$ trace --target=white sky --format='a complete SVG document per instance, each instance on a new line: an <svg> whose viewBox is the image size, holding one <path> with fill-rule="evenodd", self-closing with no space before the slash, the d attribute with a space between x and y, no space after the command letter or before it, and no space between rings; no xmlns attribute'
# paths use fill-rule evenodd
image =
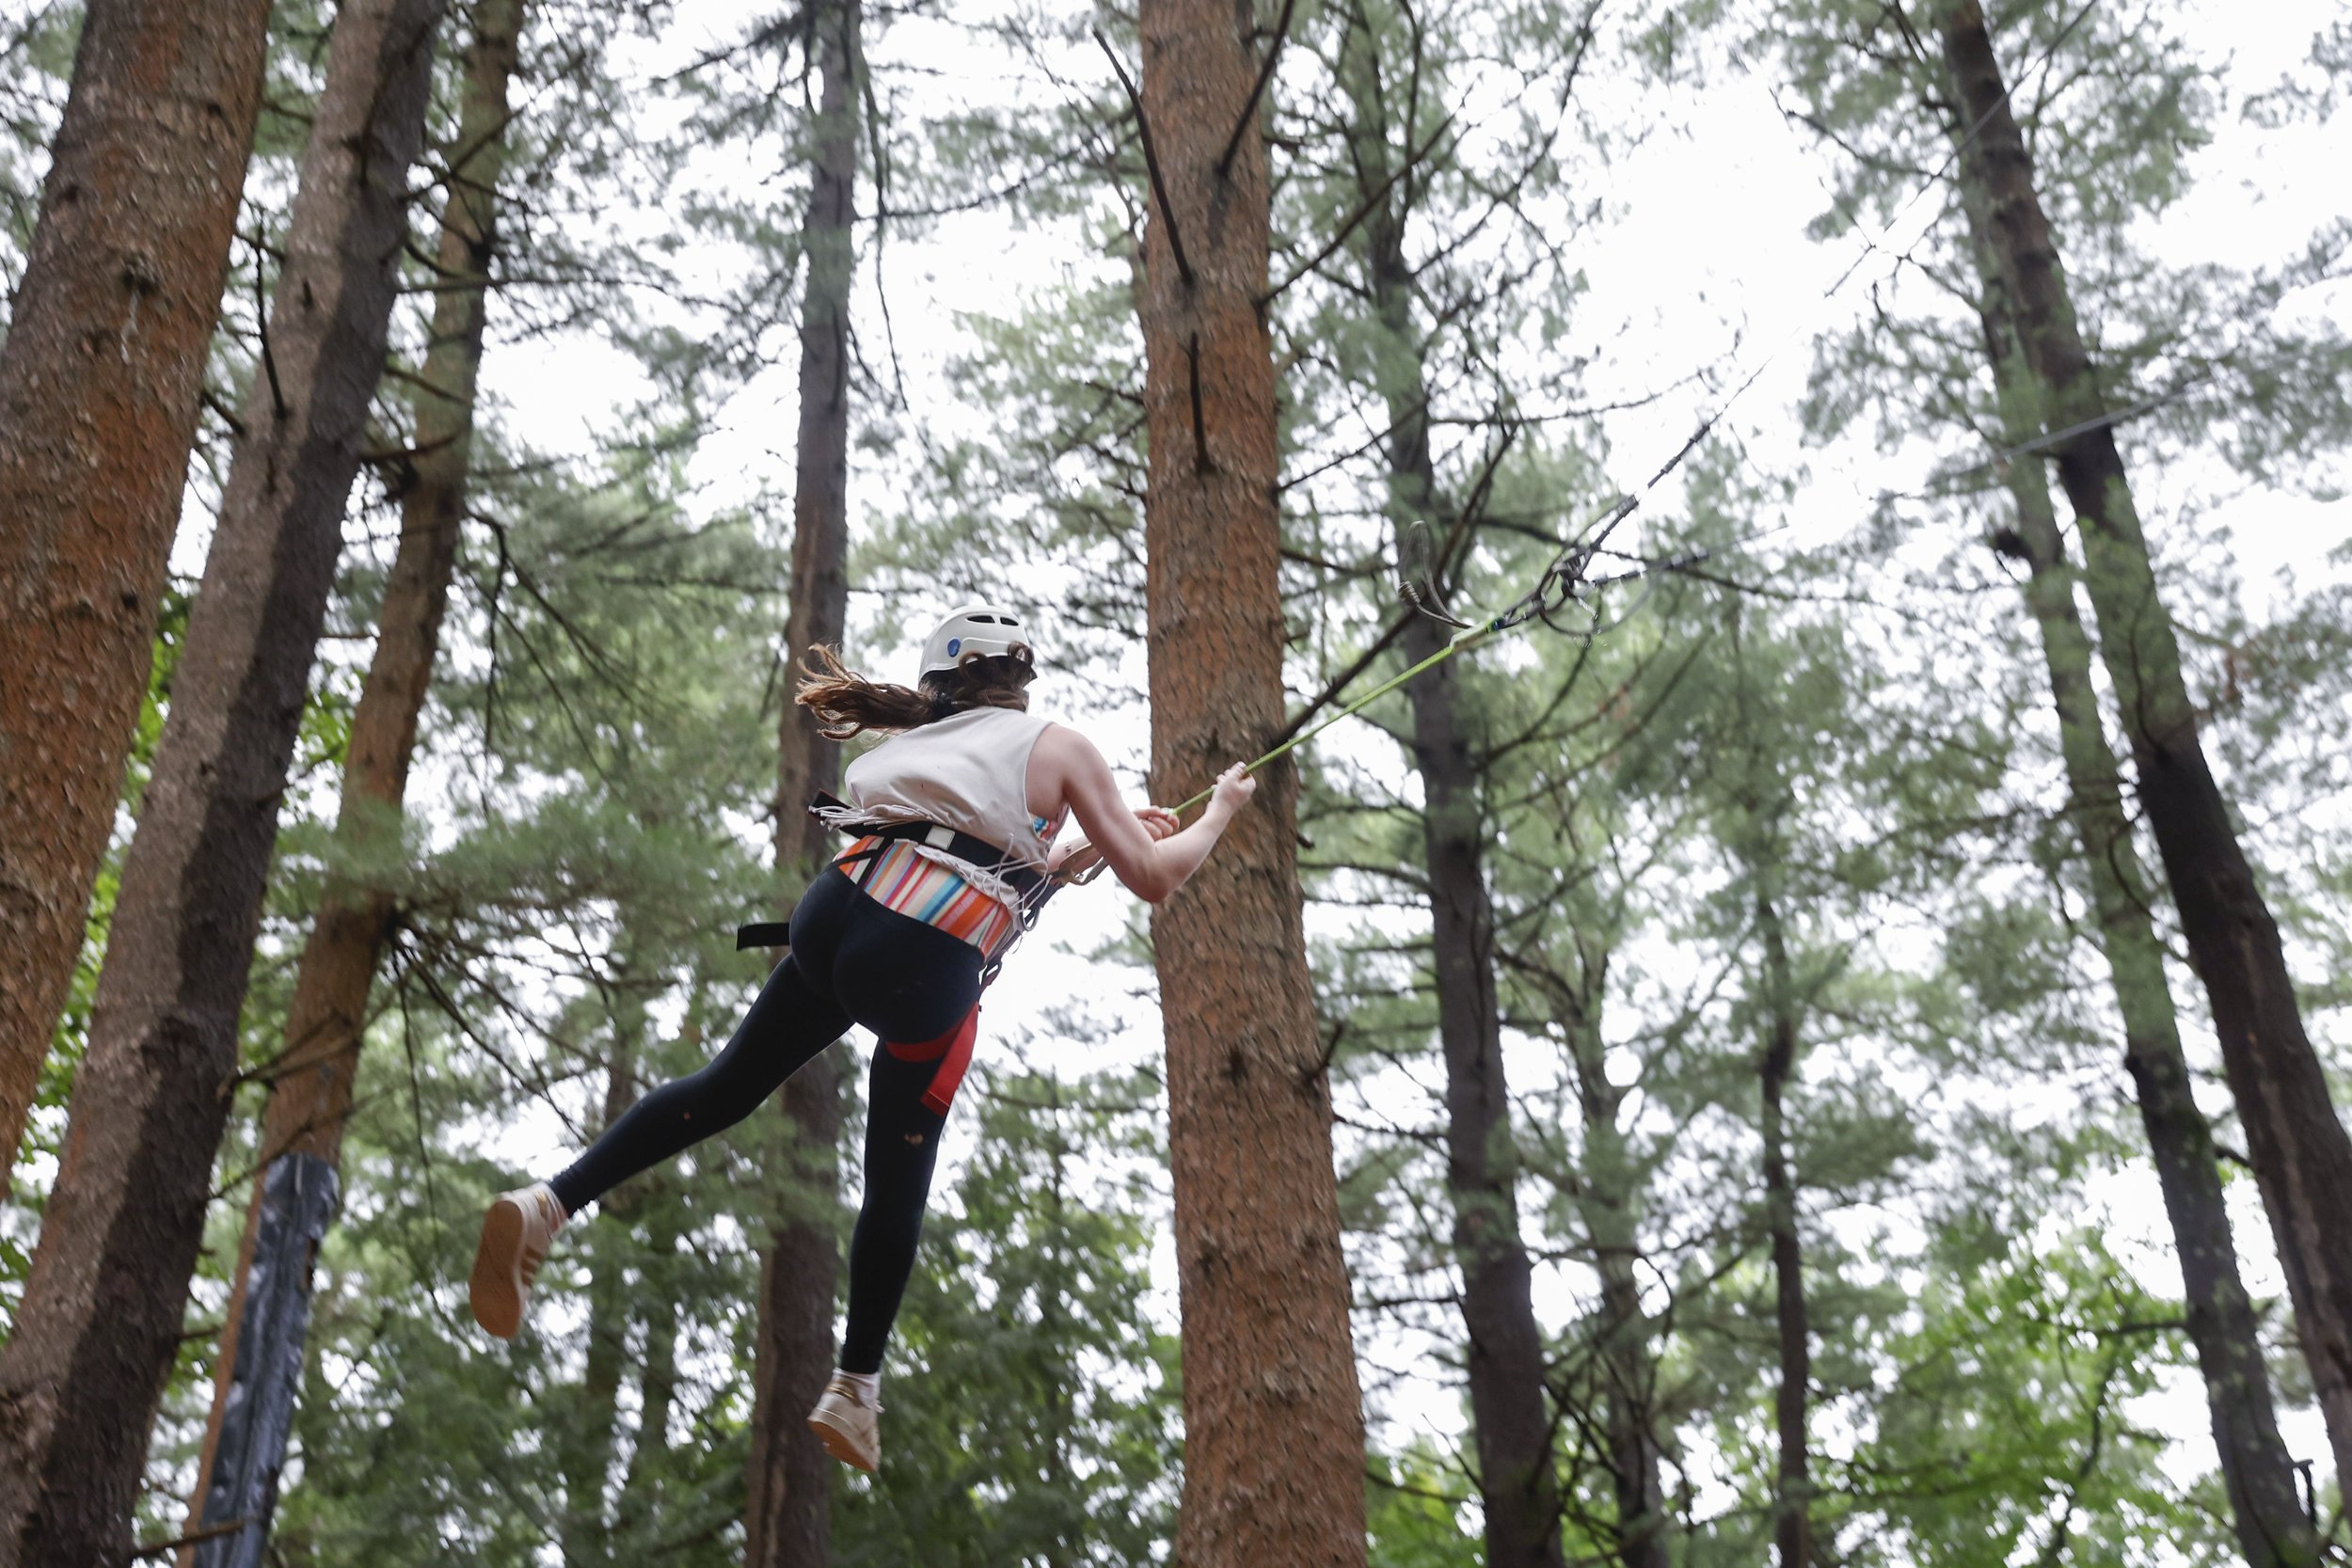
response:
<svg viewBox="0 0 2352 1568"><path fill-rule="evenodd" d="M1649 386L1722 358L1743 325L1751 356L1779 342L1789 323L1835 325L1863 298L1871 268L1818 315L1812 302L1854 256L1853 241L1817 245L1803 230L1825 204L1823 151L1779 115L1764 80L1725 74L1689 111L1687 135L1659 137L1613 172L1613 218L1591 233L1582 256L1594 311L1633 326L1596 372L1597 391ZM916 420L966 428L988 413L958 407L939 367L965 343L957 317L1002 312L1042 280L1100 266L1069 232L1015 230L997 214L945 221L924 240L892 239L886 261L891 310ZM2275 262L2342 209L2344 169L2352 167L2352 116L2327 129L2272 133L2226 118L2201 160L2197 190L2153 227L2151 241L2169 261ZM1106 881L1062 896L990 996L984 1052L1019 1039L1036 1063L1071 1073L1158 1054L1147 975L1102 970L1065 951L1130 919L1135 905ZM637 378L630 364L583 333L494 351L484 374L516 430L546 449L590 448ZM1801 542L1834 536L1858 524L1880 489L1915 487L1924 479L1860 450L1804 452L1792 410L1809 358L1802 341L1783 353L1728 423L1767 468L1807 464L1816 480L1797 504ZM2183 0L2179 27L2213 59L2226 58L2236 95L2268 85L2304 55L2313 33L2344 14L2339 0ZM2326 552L2352 537L2352 506L2253 490L2200 517L2197 527L2227 531L2259 606L2275 573L2324 574ZM789 480L794 374L788 362L728 401L693 469L714 505ZM2106 1227L2161 1291L2177 1290L2153 1179L2129 1170L2100 1185ZM1705 409L1696 390L1651 408L1609 418L1614 483L1630 485L1677 447ZM735 37L772 8L761 0L690 2L647 70L655 71ZM2201 1392L2187 1379L2135 1415L2176 1438L2170 1463L2183 1475L2211 1466ZM1459 1431L1456 1393L1437 1382L1391 1397L1385 1413L1392 1440L1410 1428ZM1054 1038L1046 1010L1073 998L1124 1026L1109 1045L1075 1049ZM916 54L946 91L988 96L999 67L968 50ZM2282 1289L2249 1183L2237 1183L2239 1239L2258 1294ZM1127 714L1099 728L1106 749L1137 778L1146 737L1141 715ZM2328 1470L2327 1447L2313 1411L2287 1416L2291 1449ZM852 520L892 503L852 453ZM1579 1307L1572 1279L1548 1275L1542 1310L1556 1324ZM876 302L871 270L862 274L859 320L872 324ZM884 48L902 64L920 40L902 29ZM1362 1347L1391 1366L1410 1354L1407 1345ZM1090 82L1105 72L1081 52L1068 63ZM1043 706L1075 693L1046 681ZM1163 1244L1158 1277L1172 1282L1172 1263ZM1548 1064L1514 1061L1514 1069L1549 1075ZM963 1148L952 1142L944 1187ZM1158 1305L1173 1320L1172 1288Z"/></svg>

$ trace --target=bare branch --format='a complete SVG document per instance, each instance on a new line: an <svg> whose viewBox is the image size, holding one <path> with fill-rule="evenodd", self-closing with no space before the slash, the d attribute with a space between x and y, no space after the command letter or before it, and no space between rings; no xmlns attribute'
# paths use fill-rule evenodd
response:
<svg viewBox="0 0 2352 1568"><path fill-rule="evenodd" d="M1104 35L1096 27L1091 34L1105 55L1129 99L1136 122L1150 181L1168 233L1170 247L1179 274L1188 289L1196 279L1183 245L1145 113L1138 91Z"/></svg>

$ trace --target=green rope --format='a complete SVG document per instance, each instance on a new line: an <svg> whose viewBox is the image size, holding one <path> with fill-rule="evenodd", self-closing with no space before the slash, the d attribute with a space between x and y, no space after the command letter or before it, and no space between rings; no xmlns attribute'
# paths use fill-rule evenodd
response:
<svg viewBox="0 0 2352 1568"><path fill-rule="evenodd" d="M1502 627L1505 620L1501 617L1466 628L1442 648L1247 765L1244 773L1252 774L1315 737L1327 729L1411 681L1415 677L1449 658L1474 646ZM1215 784L1171 809L1178 816L1207 800L1215 794Z"/></svg>

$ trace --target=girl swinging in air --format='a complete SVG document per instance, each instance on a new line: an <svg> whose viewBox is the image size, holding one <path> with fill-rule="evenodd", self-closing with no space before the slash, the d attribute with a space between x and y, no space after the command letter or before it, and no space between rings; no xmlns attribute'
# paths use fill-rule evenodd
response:
<svg viewBox="0 0 2352 1568"><path fill-rule="evenodd" d="M871 1472L879 1465L878 1387L884 1345L911 1275L946 1110L970 1057L981 988L1054 881L1102 863L1147 902L1166 900L1189 878L1256 788L1240 765L1225 771L1200 818L1186 829L1162 808L1126 809L1105 759L1082 735L1026 712L1034 663L1016 612L977 604L947 617L925 644L916 689L871 682L845 670L834 650L816 648L797 697L837 740L869 730L890 736L847 768L844 803L824 798L812 810L856 838L810 886L789 918L788 950L718 1056L700 1071L650 1091L558 1176L501 1196L486 1214L469 1285L472 1309L483 1328L502 1338L518 1332L529 1290L559 1227L617 1184L742 1120L799 1069L857 1023L878 1036L869 1082L864 1196L850 1248L848 1320L837 1370L807 1420L835 1458ZM1084 837L1057 848L1056 834L1073 814Z"/></svg>

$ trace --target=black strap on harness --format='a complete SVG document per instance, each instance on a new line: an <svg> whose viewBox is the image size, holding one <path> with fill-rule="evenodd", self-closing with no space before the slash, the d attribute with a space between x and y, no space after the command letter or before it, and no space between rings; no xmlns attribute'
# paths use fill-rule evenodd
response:
<svg viewBox="0 0 2352 1568"><path fill-rule="evenodd" d="M847 804L829 793L819 792L811 802L809 813L831 827L875 842L835 859L834 866L861 865L855 876L861 880L874 859L896 842L919 843L1001 877L1020 895L1022 923L1026 928L1058 885L1032 866L1016 862L1009 851L984 839L935 823L921 820L885 824L839 824L826 815L829 811L847 810ZM737 950L788 945L789 920L746 924L737 928Z"/></svg>

